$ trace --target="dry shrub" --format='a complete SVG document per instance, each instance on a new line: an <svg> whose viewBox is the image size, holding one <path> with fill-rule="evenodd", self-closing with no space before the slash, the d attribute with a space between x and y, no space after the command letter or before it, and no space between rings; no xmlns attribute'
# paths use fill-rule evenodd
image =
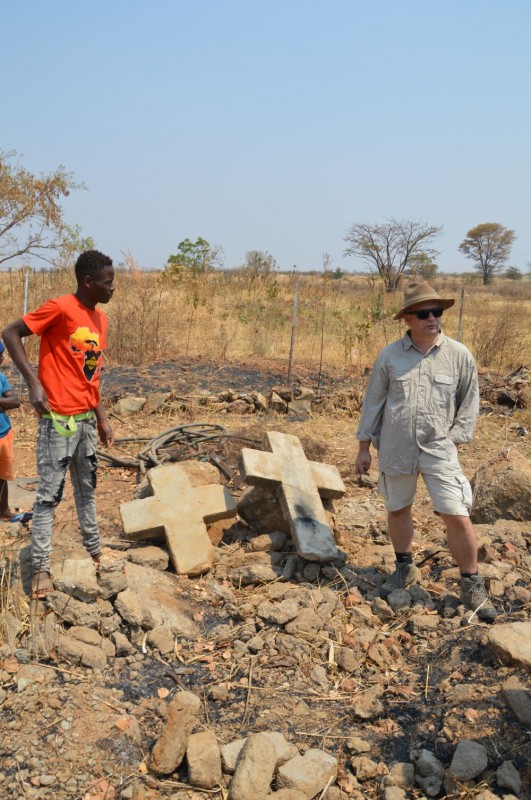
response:
<svg viewBox="0 0 531 800"><path fill-rule="evenodd" d="M114 363L136 365L157 360L165 353L170 338L168 330L172 323L173 295L167 291L161 278L157 273L149 273L139 270L132 260L128 271L116 271L116 290L114 298L105 310L109 318L109 329L106 356Z"/></svg>
<svg viewBox="0 0 531 800"><path fill-rule="evenodd" d="M403 335L404 326L392 319L401 302L401 293L386 294L378 284L362 276L347 275L335 280L325 274L304 275L271 273L257 278L244 270L185 273L176 282L160 273L140 271L131 255L126 255L127 269L117 271L115 297L104 309L110 319L107 356L112 363L139 365L174 356L203 357L216 361L265 358L287 363L290 351L295 288L300 284L293 366L349 375L359 374L372 365L380 349ZM497 282L492 286L466 286L461 339L475 354L480 365L503 370L529 360L524 321L531 305L529 285L522 282ZM32 310L49 298L75 290L75 278L72 269L29 273L28 309ZM0 275L0 298L3 304L3 325L23 314L25 272L14 270ZM434 283L442 295L455 296L457 303L444 314L444 332L455 338L457 334L460 290L463 284L459 276L439 276ZM37 337L29 337L27 343L29 359L36 362L38 343ZM500 295L501 289L510 291L510 296Z"/></svg>
<svg viewBox="0 0 531 800"><path fill-rule="evenodd" d="M470 327L470 346L479 366L496 369L499 374L522 365L530 355L529 347L530 341L528 325L524 321L525 317L519 307L514 302L493 300L487 297L482 297L473 310Z"/></svg>

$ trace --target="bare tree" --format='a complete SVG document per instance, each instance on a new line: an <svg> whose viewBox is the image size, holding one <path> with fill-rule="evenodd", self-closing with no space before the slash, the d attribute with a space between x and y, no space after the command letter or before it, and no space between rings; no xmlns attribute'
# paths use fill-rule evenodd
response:
<svg viewBox="0 0 531 800"><path fill-rule="evenodd" d="M483 223L469 230L464 240L459 246L459 250L474 262L476 271L482 276L484 285L490 284L495 273L502 270L509 258L512 245L516 237L515 232L498 223Z"/></svg>
<svg viewBox="0 0 531 800"><path fill-rule="evenodd" d="M0 152L0 264L18 256L36 257L49 262L54 261L58 254L64 255L77 248L80 241L80 228L70 227L64 222L61 204L62 198L68 196L72 189L85 188L80 184L75 184L69 174L62 165L48 175L36 175L30 172L19 163L15 152Z"/></svg>
<svg viewBox="0 0 531 800"><path fill-rule="evenodd" d="M412 221L392 219L381 225L354 224L344 238L347 243L345 254L359 257L368 264L371 270L379 274L388 292L395 292L413 254L423 253L427 258L434 258L438 252L426 246L442 231L441 227L431 226Z"/></svg>

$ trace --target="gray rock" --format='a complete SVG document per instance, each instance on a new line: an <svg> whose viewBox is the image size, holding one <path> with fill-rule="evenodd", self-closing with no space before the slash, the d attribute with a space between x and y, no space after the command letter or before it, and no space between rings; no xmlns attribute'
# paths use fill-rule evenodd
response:
<svg viewBox="0 0 531 800"><path fill-rule="evenodd" d="M272 551L281 551L286 543L286 534L281 531L272 531L272 532L259 535L252 538L249 542L249 550L254 552L261 551L267 552Z"/></svg>
<svg viewBox="0 0 531 800"><path fill-rule="evenodd" d="M129 654L133 649L133 647L128 637L119 631L115 631L112 635L112 640L115 646L117 656L124 656Z"/></svg>
<svg viewBox="0 0 531 800"><path fill-rule="evenodd" d="M474 741L467 739L463 739L458 743L448 770L450 775L458 781L467 781L475 778L483 772L488 765L488 757L486 748L482 745Z"/></svg>
<svg viewBox="0 0 531 800"><path fill-rule="evenodd" d="M246 740L245 738L240 738L220 747L221 760L224 774L232 775L235 769L237 760Z"/></svg>
<svg viewBox="0 0 531 800"><path fill-rule="evenodd" d="M295 600L286 599L281 601L280 603L276 603L265 601L258 606L257 611L257 615L269 624L283 625L297 617L300 609L299 603Z"/></svg>
<svg viewBox="0 0 531 800"><path fill-rule="evenodd" d="M126 561L125 557L111 557L104 552L101 559L97 578L100 591L100 596L104 599L108 599L115 596L120 592L126 589L128 585L128 581L125 571L125 565Z"/></svg>
<svg viewBox="0 0 531 800"><path fill-rule="evenodd" d="M63 560L58 564L52 565L51 574L55 588L84 602L92 602L96 600L100 592L96 577L96 571L92 558L84 559L78 559L68 558Z"/></svg>
<svg viewBox="0 0 531 800"><path fill-rule="evenodd" d="M412 596L406 589L396 589L389 594L387 598L387 602L394 612L398 613L407 609L412 605Z"/></svg>
<svg viewBox="0 0 531 800"><path fill-rule="evenodd" d="M422 635L430 632L436 630L440 622L440 617L436 615L417 614L412 616L409 621L409 625L411 632L415 635Z"/></svg>
<svg viewBox="0 0 531 800"><path fill-rule="evenodd" d="M233 584L237 586L243 586L266 583L278 580L282 575L282 569L266 564L257 563L255 564L248 564L231 570L229 577Z"/></svg>
<svg viewBox="0 0 531 800"><path fill-rule="evenodd" d="M160 736L154 746L149 758L149 765L153 772L161 775L173 773L181 763L186 751L190 734L201 706L201 701L196 695L190 692L185 691L179 693L171 702L168 707L167 718Z"/></svg>
<svg viewBox="0 0 531 800"><path fill-rule="evenodd" d="M363 782L381 775L387 773L387 768L382 764L378 763L366 756L361 755L353 758L352 757L351 764L353 771L358 781Z"/></svg>
<svg viewBox="0 0 531 800"><path fill-rule="evenodd" d="M143 409L147 401L147 398L143 397L128 396L117 401L113 408L115 413L120 416L129 416L139 412Z"/></svg>
<svg viewBox="0 0 531 800"><path fill-rule="evenodd" d="M151 545L128 549L125 554L129 561L143 567L149 567L157 570L164 571L168 569L169 561L169 555L167 551L162 548Z"/></svg>
<svg viewBox="0 0 531 800"><path fill-rule="evenodd" d="M189 781L195 787L206 789L212 789L221 781L222 773L220 752L216 737L213 731L207 730L194 734L189 737L186 753L188 768Z"/></svg>
<svg viewBox="0 0 531 800"><path fill-rule="evenodd" d="M184 635L192 638L198 635L198 628L188 615L188 608L178 596L175 590L179 580L175 575L144 567L128 562L125 567L128 580L128 588L117 596L115 603L115 609L125 621L134 627L141 627L145 629L151 629L164 624L171 629L175 635Z"/></svg>
<svg viewBox="0 0 531 800"><path fill-rule="evenodd" d="M145 403L142 410L146 413L151 414L158 410L169 400L171 396L171 392L156 392L152 393L148 393Z"/></svg>
<svg viewBox="0 0 531 800"><path fill-rule="evenodd" d="M80 663L85 666L95 669L105 669L107 662L107 655L101 647L86 643L75 639L68 636L60 635L58 639L58 650L62 657L74 663Z"/></svg>
<svg viewBox="0 0 531 800"><path fill-rule="evenodd" d="M19 635L24 627L23 623L14 614L9 611L5 611L0 614L0 630L11 648L15 647Z"/></svg>
<svg viewBox="0 0 531 800"><path fill-rule="evenodd" d="M237 759L233 776L229 788L228 800L257 800L268 795L276 764L276 749L271 739L261 732L247 737Z"/></svg>
<svg viewBox="0 0 531 800"><path fill-rule="evenodd" d="M347 740L346 745L347 750L352 753L357 754L370 752L371 748L370 743L363 739L359 737L353 736Z"/></svg>
<svg viewBox="0 0 531 800"><path fill-rule="evenodd" d="M383 692L383 687L379 686L375 686L358 695L354 695L352 699L352 712L354 717L365 720L372 719L383 715L384 711L383 703L379 699Z"/></svg>
<svg viewBox="0 0 531 800"><path fill-rule="evenodd" d="M148 643L153 647L158 650L161 655L165 655L174 652L175 642L175 637L170 627L165 625L161 625L154 628L148 632L147 639Z"/></svg>
<svg viewBox="0 0 531 800"><path fill-rule="evenodd" d="M296 636L303 634L313 634L317 633L323 628L324 624L320 616L311 608L303 608L295 618L285 626L286 633Z"/></svg>
<svg viewBox="0 0 531 800"><path fill-rule="evenodd" d="M444 775L445 768L443 763L430 751L426 749L421 749L415 759L416 770L420 776L424 777L433 776L433 775L441 777Z"/></svg>
<svg viewBox="0 0 531 800"><path fill-rule="evenodd" d="M389 769L389 774L384 779L384 784L387 786L393 786L400 787L403 789L411 789L414 785L415 772L414 765L408 762L399 762L391 765Z"/></svg>
<svg viewBox="0 0 531 800"><path fill-rule="evenodd" d="M502 693L506 701L521 724L525 726L531 727L531 694L524 685L520 682L516 676L511 676L502 686Z"/></svg>
<svg viewBox="0 0 531 800"><path fill-rule="evenodd" d="M320 750L310 749L304 755L296 757L287 762L279 768L277 778L277 789L286 788L295 789L305 794L308 799L312 798L324 789L331 780L335 780L338 766L336 758Z"/></svg>
<svg viewBox="0 0 531 800"><path fill-rule="evenodd" d="M408 796L405 790L398 786L395 785L384 788L383 800L407 800Z"/></svg>
<svg viewBox="0 0 531 800"><path fill-rule="evenodd" d="M489 645L492 650L503 662L524 668L528 670L531 668L531 622L517 622L501 625L496 625L493 630L489 632L488 641Z"/></svg>
<svg viewBox="0 0 531 800"><path fill-rule="evenodd" d="M512 762L513 761L505 760L498 768L496 774L497 783L501 788L505 788L510 790L517 795L522 791L522 780L519 773Z"/></svg>
<svg viewBox="0 0 531 800"><path fill-rule="evenodd" d="M78 600L72 596L63 592L55 591L48 595L47 603L61 621L73 625L80 625L93 628L97 628L99 624L100 614L99 606L94 602L89 603Z"/></svg>

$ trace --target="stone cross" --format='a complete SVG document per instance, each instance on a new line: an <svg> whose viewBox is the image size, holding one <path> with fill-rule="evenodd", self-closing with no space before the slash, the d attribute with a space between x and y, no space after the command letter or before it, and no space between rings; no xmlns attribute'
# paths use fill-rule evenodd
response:
<svg viewBox="0 0 531 800"><path fill-rule="evenodd" d="M120 507L124 533L127 538L134 540L165 537L174 568L178 574L198 575L209 569L213 562L214 551L207 532L206 523L236 516L236 505L228 489L220 485L194 487L179 463L152 468L146 475L153 490L153 496L124 503Z"/></svg>
<svg viewBox="0 0 531 800"><path fill-rule="evenodd" d="M298 552L303 558L314 561L324 561L338 558L339 555L321 498L339 498L346 492L337 467L331 465L308 461L297 436L272 431L265 434L264 443L270 452L258 451L242 447L239 459L240 472L244 481L251 485L269 485L276 488L283 513L288 523Z"/></svg>

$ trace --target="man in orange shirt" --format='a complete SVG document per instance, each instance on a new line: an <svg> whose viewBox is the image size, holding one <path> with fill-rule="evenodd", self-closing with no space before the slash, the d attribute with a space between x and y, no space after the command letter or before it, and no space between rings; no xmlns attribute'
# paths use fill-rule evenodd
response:
<svg viewBox="0 0 531 800"><path fill-rule="evenodd" d="M32 571L32 597L43 600L53 587L50 575L51 541L55 508L62 499L67 470L70 471L77 513L85 547L97 565L101 554L101 543L96 514L95 494L97 461L97 430L104 447L113 444L114 436L100 398L99 384L103 352L106 344L107 318L96 306L110 301L114 292L114 269L110 258L95 249L80 254L75 266L77 289L75 293L56 298L7 326L3 332L4 341L14 363L18 367L28 386L30 400L40 417L37 450L37 465L39 485L33 510L31 555ZM33 333L41 338L37 376L28 362L22 340Z"/></svg>

